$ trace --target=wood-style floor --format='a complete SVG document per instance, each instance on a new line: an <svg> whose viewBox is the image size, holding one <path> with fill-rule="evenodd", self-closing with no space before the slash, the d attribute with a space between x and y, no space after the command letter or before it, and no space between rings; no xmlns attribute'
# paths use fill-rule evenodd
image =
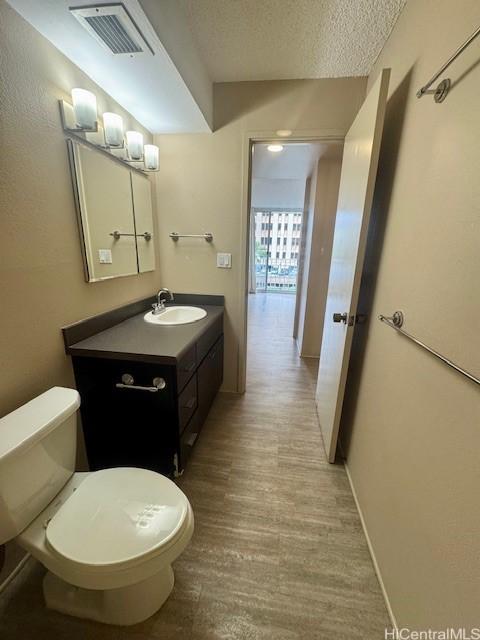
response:
<svg viewBox="0 0 480 640"><path fill-rule="evenodd" d="M174 565L176 581L172 595L160 611L148 621L130 628L110 627L57 614L43 608L41 579L45 570L32 560L0 598L0 639L39 640L219 640L380 640L389 621L343 466L327 464L315 415L314 394L317 362L299 359L291 335L294 297L287 294L257 294L250 297L248 384L246 395L219 394L180 484L192 504L195 515L195 532L190 545Z"/></svg>

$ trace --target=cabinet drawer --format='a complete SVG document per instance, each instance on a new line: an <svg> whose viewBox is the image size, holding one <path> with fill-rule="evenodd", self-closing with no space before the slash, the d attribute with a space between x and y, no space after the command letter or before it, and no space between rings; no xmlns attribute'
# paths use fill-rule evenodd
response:
<svg viewBox="0 0 480 640"><path fill-rule="evenodd" d="M223 336L221 336L205 357L197 372L198 384L198 413L202 422L204 421L210 409L212 403L221 385L223 378Z"/></svg>
<svg viewBox="0 0 480 640"><path fill-rule="evenodd" d="M180 438L180 470L183 470L196 442L201 426L201 424L198 411L196 411Z"/></svg>
<svg viewBox="0 0 480 640"><path fill-rule="evenodd" d="M185 385L190 379L195 371L197 366L196 345L193 345L181 359L179 360L177 368L177 380L178 392L180 393Z"/></svg>
<svg viewBox="0 0 480 640"><path fill-rule="evenodd" d="M179 426L179 431L181 434L197 407L197 376L194 375L181 393L178 398Z"/></svg>
<svg viewBox="0 0 480 640"><path fill-rule="evenodd" d="M197 360L200 364L204 358L223 333L223 313L205 333L201 336L197 342Z"/></svg>

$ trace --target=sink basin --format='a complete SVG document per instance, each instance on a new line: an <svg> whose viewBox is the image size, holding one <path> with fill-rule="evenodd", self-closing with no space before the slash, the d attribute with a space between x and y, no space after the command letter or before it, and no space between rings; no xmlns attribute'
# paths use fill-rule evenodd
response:
<svg viewBox="0 0 480 640"><path fill-rule="evenodd" d="M206 311L197 307L183 306L172 306L167 308L162 313L155 315L151 311L144 316L145 321L153 324L162 325L178 325L196 322L206 317L207 313Z"/></svg>

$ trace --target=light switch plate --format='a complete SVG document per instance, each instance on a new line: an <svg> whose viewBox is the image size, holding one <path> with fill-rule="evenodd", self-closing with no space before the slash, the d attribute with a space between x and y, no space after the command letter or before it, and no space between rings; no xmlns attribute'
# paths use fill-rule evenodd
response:
<svg viewBox="0 0 480 640"><path fill-rule="evenodd" d="M232 257L231 253L217 253L217 267L220 268L226 268L230 269L232 265Z"/></svg>
<svg viewBox="0 0 480 640"><path fill-rule="evenodd" d="M102 264L112 264L112 253L110 249L100 249L98 250L99 258L99 262Z"/></svg>

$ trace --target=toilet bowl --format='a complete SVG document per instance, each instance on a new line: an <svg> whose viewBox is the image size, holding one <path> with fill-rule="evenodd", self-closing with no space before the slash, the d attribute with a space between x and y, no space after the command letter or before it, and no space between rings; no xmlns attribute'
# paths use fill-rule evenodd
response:
<svg viewBox="0 0 480 640"><path fill-rule="evenodd" d="M137 468L116 468L84 473L73 472L76 435L75 413L80 405L77 391L56 387L0 420L0 544L13 538L47 568L43 589L47 607L72 615L118 625L135 624L149 617L162 606L173 588L174 579L171 563L182 553L193 533L193 513L187 498L171 480L154 472Z"/></svg>

